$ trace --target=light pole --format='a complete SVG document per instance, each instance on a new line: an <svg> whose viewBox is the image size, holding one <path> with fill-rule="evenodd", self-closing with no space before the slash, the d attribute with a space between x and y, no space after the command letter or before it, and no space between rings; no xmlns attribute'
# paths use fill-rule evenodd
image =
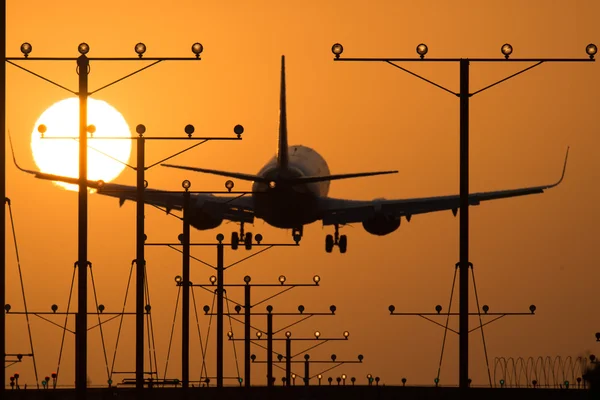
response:
<svg viewBox="0 0 600 400"><path fill-rule="evenodd" d="M435 305L435 313L431 312L422 313L406 312L396 312L395 305L390 305L388 308L390 315L401 316L418 316L445 329L443 340L439 364L436 378L434 380L436 387L439 381L447 331L457 334L460 332L448 327L449 319L450 316L460 316L460 313L447 311L449 312L442 313L442 305ZM469 316L479 316L479 325L469 330L469 334L481 328L485 356L488 369L488 375L490 387L492 387L492 381L489 369L486 344L483 332L483 327L492 323L506 316L514 316L535 315L536 305L529 305L529 312L504 312L490 313L488 305L484 304L479 312L473 313L468 313ZM430 318L436 316L446 316L446 323L444 325ZM483 323L481 316L486 316L495 317ZM478 309L480 308L476 291L476 296ZM467 383L470 384L470 378Z"/></svg>
<svg viewBox="0 0 600 400"><path fill-rule="evenodd" d="M477 199L471 199L469 193L469 99L473 96L544 63L553 62L585 62L594 61L594 57L597 52L597 46L593 44L587 45L586 52L589 58L510 58L514 48L508 43L501 46L502 58L424 58L428 52L428 46L422 43L415 48L419 58L341 58L344 49L341 44L337 43L332 46L335 61L384 62L427 82L459 98L460 132L460 194L455 211L460 208L459 245L459 376L459 387L468 389L468 361L468 337L469 327L468 318L469 246L469 218L468 205L476 203ZM469 85L469 65L476 62L526 62L535 64L494 83L474 92L470 92ZM448 62L459 63L459 93L454 92L399 65L395 62Z"/></svg>
<svg viewBox="0 0 600 400"><path fill-rule="evenodd" d="M329 341L344 340L348 340L349 332L345 331L342 338L320 338L320 331L315 331L315 338L292 338L291 331L285 331L285 338L273 338L273 333L267 330L267 338L268 342L267 349L267 367L270 368L267 377L268 383L272 383L273 379L272 372L272 353L272 341L285 341L285 356L278 354L279 362L285 362L285 378L286 386L290 386L292 373L291 368L291 363L304 363L305 368L305 372L309 370L308 362L310 357L305 353L328 342ZM292 354L291 346L293 341L317 341L320 342L296 354ZM305 361L293 361L293 358L305 354ZM311 315L334 315L334 310L331 314L325 313L314 313ZM307 373L304 378L307 386L310 378ZM256 362L256 355L251 355L252 362ZM277 315L297 315L288 313L280 313ZM260 331L257 331L257 338L260 339L262 335L259 335ZM332 354L332 361L335 362L336 356ZM284 329L299 322L297 322L282 328ZM362 355L359 355L359 361L362 362ZM270 312L268 309L269 315L272 315L272 308ZM230 340L235 340L231 334ZM264 346L260 345L258 346L264 348ZM284 357L286 361L282 361ZM320 361L312 361L317 363Z"/></svg>
<svg viewBox="0 0 600 400"><path fill-rule="evenodd" d="M3 58L0 63L0 100L2 104L0 112L0 171L0 199L6 199L6 63L6 0L0 0L1 11L0 22L2 26L0 30L2 37L0 40L0 51ZM6 225L6 213L4 207L0 214L0 305L4 306L6 303L6 235L5 231ZM2 358L2 367L4 368L6 360L6 316L0 311L0 355ZM0 373L0 397L4 397L6 382L5 372Z"/></svg>
<svg viewBox="0 0 600 400"><path fill-rule="evenodd" d="M218 388L223 387L223 355L224 341L223 317L231 315L224 312L224 301L225 287L232 286L247 286L249 281L241 285L224 285L224 274L225 270L274 247L283 247L298 246L298 243L262 243L263 238L260 233L255 236L256 243L244 242L246 248L258 247L262 249L228 266L224 265L224 249L228 244L237 249L237 243L224 243L224 235L220 233L216 236L217 243L189 243L189 235L180 235L181 243L148 243L147 246L167 246L172 248L182 244L184 248L188 248L187 252L182 251L184 259L184 270L189 268L189 246L217 246L217 260L216 267L204 262L204 264L216 270L216 276L211 276L209 285L197 284L192 284L184 278L176 280L177 284L184 286L183 309L189 310L189 293L186 301L185 292L189 292L189 287L200 287L211 292L208 288L216 286L217 310L216 314L209 314L210 307L204 306L205 315L217 315L216 366L216 379ZM188 375L189 380L189 356L182 356L182 375ZM189 353L189 333L182 333L183 342L182 351ZM225 185L228 190L226 193L244 195L253 192L232 192L233 182L227 181ZM189 331L189 315L184 313L181 326L184 331ZM198 193L209 193L207 192L194 192Z"/></svg>
<svg viewBox="0 0 600 400"><path fill-rule="evenodd" d="M357 360L338 360L336 354L332 354L330 360L310 360L310 355L304 353L330 340L347 340L347 335L342 338L320 338L322 342L303 351L293 356L289 351L290 357L278 354L278 361L274 364L285 363L286 365L285 369L286 375L285 382L289 382L288 376L294 376L291 372L291 364L298 363L304 364L304 369L305 373L302 378L306 386L309 386L310 379L317 377L319 387L324 373L330 371L342 365L347 364L362 363L364 358L362 354L359 354ZM334 365L323 370L316 374L310 375L310 364L334 364ZM251 357L252 363L271 363L274 361L257 361L256 355L252 354ZM304 354L304 360L292 360L300 354ZM287 340L300 340L287 337L276 340L285 340L287 345ZM302 340L318 340L320 339L304 338Z"/></svg>
<svg viewBox="0 0 600 400"><path fill-rule="evenodd" d="M273 320L272 306L267 306L267 313L251 313L252 308L284 293L296 287L311 287L318 286L321 279L318 275L313 276L313 284L286 284L286 277L282 274L278 279L279 283L275 284L250 284L251 280L251 276L247 275L244 278L244 284L227 284L222 286L227 287L244 287L244 305L240 304L228 298L228 300L236 304L235 308L236 314L230 313L220 313L217 308L217 318L225 316L229 317L237 322L244 324L244 361L245 387L249 388L251 385L251 353L250 349L251 343L251 315L267 315L267 342L272 351ZM251 286L262 287L283 287L284 289L265 299L259 301L254 304L251 303ZM316 315L323 315L323 313L309 313L303 314L304 310L304 306L298 306L299 314L295 313L280 313L276 315L302 315L306 319ZM211 285L191 285L206 289L218 282L218 277L210 276ZM241 311L244 307L244 321L235 318ZM299 244L270 244L266 246L296 246ZM204 306L205 315L216 315L210 312L210 306ZM262 235L258 234L254 237L261 246ZM256 335L259 340L262 336L262 332L257 330ZM233 331L228 336L230 340L239 340L233 338ZM271 368L267 380L269 385L272 369Z"/></svg>
<svg viewBox="0 0 600 400"><path fill-rule="evenodd" d="M76 322L75 383L78 399L86 398L87 360L87 266L89 262L87 258L88 199L87 162L87 101L89 96L96 93L163 61L180 61L199 60L204 47L199 43L194 43L191 48L194 58L171 57L143 58L147 47L142 43L135 44L134 49L138 57L87 57L91 47L84 42L78 45L79 57L29 57L33 47L28 43L23 43L20 48L24 57L7 57L4 50L4 60L0 74L4 76L2 88L4 100L6 97L5 88L5 62L63 89L79 97L79 175L75 183L79 185L78 202L78 260L76 264L78 268L78 310ZM136 263L136 387L140 398L143 387L143 367L144 285L144 267L143 246L138 245L143 233L143 222L138 221L137 228L138 241ZM110 83L90 92L88 86L90 61L153 61L153 63ZM75 61L79 78L78 90L74 91L21 66L14 61ZM2 248L0 258L1 292L4 297L5 279L5 251L4 236L1 236ZM0 123L2 148L0 150L3 158L0 164L5 165L5 117ZM1 354L5 354L5 334L6 328L3 314L0 318ZM143 207L143 188L139 188L139 173L138 175L138 210ZM5 197L5 171L0 184L0 196ZM4 14L3 21L6 26L5 1L3 7ZM2 214L2 226L5 226L5 210ZM0 384L0 390L4 390L4 377ZM6 39L2 39L3 47Z"/></svg>

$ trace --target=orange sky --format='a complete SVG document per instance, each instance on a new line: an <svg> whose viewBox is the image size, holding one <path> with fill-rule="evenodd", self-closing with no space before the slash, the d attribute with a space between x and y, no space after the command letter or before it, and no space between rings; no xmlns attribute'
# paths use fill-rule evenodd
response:
<svg viewBox="0 0 600 400"><path fill-rule="evenodd" d="M191 43L199 40L206 48L199 63L164 63L97 95L120 110L132 128L140 122L147 126L147 135L182 135L185 124L194 123L198 134L227 136L238 122L246 127L242 143L209 143L176 159L175 163L254 173L274 154L277 133L280 55L286 54L289 141L312 146L326 158L332 173L398 169L398 175L333 182L331 196L362 199L418 197L458 193L458 99L383 63L333 63L330 48L335 41L344 44L344 56L412 57L417 43L428 43L430 57L499 57L501 44L511 42L515 57L583 57L586 44L600 41L596 20L600 7L596 1L518 1L486 2L463 0L451 2L347 1L177 1L169 3L134 1L45 2L8 1L7 56L18 56L21 42L33 44L32 56L77 56L77 45L84 40L91 46L90 56L133 56L133 46L141 40L148 46L147 56L189 56ZM503 200L471 209L471 260L475 267L480 302L494 311L526 311L533 302L538 310L536 317L507 317L484 330L492 369L494 357L580 356L598 350L593 333L600 330L596 319L598 270L598 177L596 108L600 100L597 64L548 64L471 98L471 190L482 191L551 183L559 177L566 146L572 146L565 183L543 195ZM432 312L437 303L447 307L458 250L458 219L447 212L418 216L387 237L372 237L359 226L342 228L349 238L348 254L324 253L324 237L334 229L308 225L300 249L273 249L228 271L226 281L239 284L247 273L256 282L274 282L281 273L291 282L309 282L315 273L322 277L320 289L297 289L272 302L276 311L293 311L301 303L310 311L326 311L331 303L338 306L337 317L317 317L292 329L295 337L310 335L317 329L330 338L350 330L350 343L331 342L310 353L312 359L323 359L335 352L339 359L354 359L359 352L366 356L363 364L338 367L333 376L380 376L385 383L431 383L437 372L443 330L417 317L390 317L386 307L395 303L397 311ZM7 159L7 195L12 201L29 310L48 310L53 302L65 311L77 248L77 194L19 172ZM135 203L119 208L117 200L93 195L89 203L89 253L100 302L113 312L121 309L130 265L135 256ZM29 139L37 118L48 106L70 95L10 65L7 69L7 120L21 164L34 168ZM159 370L162 377L177 290L172 278L180 272L180 255L170 249L146 249ZM40 377L56 370L61 330L33 316L32 325ZM190 179L195 190L223 190L223 178L157 167L146 173L151 187L178 190L183 179ZM177 220L147 206L146 231L150 241L175 241L182 228ZM75 63L35 63L20 64L76 90ZM471 67L471 88L475 90L517 71L522 66L477 64ZM406 66L451 89L458 90L458 64ZM92 63L90 89L97 88L134 70L129 63ZM103 385L107 378L98 330L89 333L89 373L92 384ZM16 310L23 309L13 244L7 235L7 301ZM114 369L133 372L134 319L127 316ZM24 317L8 316L8 353L29 351ZM449 334L440 382L449 385L458 383L457 336ZM471 334L471 375L475 385L488 382L480 333ZM74 336L68 333L61 368L61 384L73 383ZM181 142L148 144L147 159L149 164L182 149ZM248 229L272 242L290 242L289 234L258 221ZM179 377L180 328L177 322L168 375ZM219 231L229 236L238 226L224 223L218 230L192 233L192 241L210 241ZM21 372L22 381L34 385L31 359L6 370L6 375ZM191 379L199 379L200 363L194 322ZM237 376L231 343L226 341L225 376ZM110 364L118 323L106 324L105 336ZM211 270L194 262L191 280L207 283ZM214 326L208 353L209 374L214 375ZM135 185L135 173L127 170L115 182ZM214 262L213 249L193 251L193 255ZM198 307L212 303L212 297L197 290ZM228 250L226 263L242 258L248 252ZM264 368L255 366L253 382L264 384ZM199 316L204 337L209 317ZM243 337L242 326L233 322L237 337ZM269 291L254 290L255 298L270 295ZM230 295L241 302L243 294L230 289ZM235 182L240 190L251 189L248 183ZM243 346L237 346L241 374ZM266 359L264 351L254 348L259 359Z"/></svg>

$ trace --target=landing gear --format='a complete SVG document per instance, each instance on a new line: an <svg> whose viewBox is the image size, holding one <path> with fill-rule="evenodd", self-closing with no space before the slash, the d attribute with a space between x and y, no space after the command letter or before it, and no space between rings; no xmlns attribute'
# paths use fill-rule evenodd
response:
<svg viewBox="0 0 600 400"><path fill-rule="evenodd" d="M303 235L303 227L301 227L292 230L292 235L293 239L296 244L300 244L299 243Z"/></svg>
<svg viewBox="0 0 600 400"><path fill-rule="evenodd" d="M249 232L244 232L244 224L243 221L240 225L240 232L232 232L231 239L231 246L232 250L237 250L240 243L243 243L246 250L251 250L252 246L253 234Z"/></svg>
<svg viewBox="0 0 600 400"><path fill-rule="evenodd" d="M249 232L245 234L244 243L246 250L251 250L252 246L252 241L253 237L252 233Z"/></svg>
<svg viewBox="0 0 600 400"><path fill-rule="evenodd" d="M339 224L334 224L335 230L334 235L327 235L325 241L325 249L327 253L331 253L336 244L339 248L341 254L346 253L347 249L347 235L339 235Z"/></svg>
<svg viewBox="0 0 600 400"><path fill-rule="evenodd" d="M232 232L231 239L231 246L232 250L237 250L239 245L240 239L239 234L236 232Z"/></svg>

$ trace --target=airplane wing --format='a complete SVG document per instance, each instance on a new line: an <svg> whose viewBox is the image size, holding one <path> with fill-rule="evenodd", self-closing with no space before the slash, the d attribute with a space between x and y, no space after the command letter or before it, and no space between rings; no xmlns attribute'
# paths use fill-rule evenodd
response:
<svg viewBox="0 0 600 400"><path fill-rule="evenodd" d="M211 194L197 193L191 193L191 204L194 205L194 209L209 213L211 217L224 219L236 222L253 222L254 216L251 198L246 196L216 196ZM144 192L144 202L164 209L168 214L173 210L181 211L183 207L183 197L181 193L146 188ZM137 201L137 186L132 186L88 180L87 186L96 190L98 194L119 198L119 205L122 206L126 200ZM40 179L78 184L78 179L18 168L23 171L31 174Z"/></svg>
<svg viewBox="0 0 600 400"><path fill-rule="evenodd" d="M405 217L409 222L413 215L446 210L451 210L455 215L460 207L460 195L455 195L408 199L363 201L327 198L321 198L321 217L323 225L346 224L362 222L381 214L397 218ZM473 193L469 195L469 206L475 206L484 201L543 193L545 190L553 188L561 183L565 175L568 153L567 148L562 174L559 180L553 184L531 187L487 192Z"/></svg>
<svg viewBox="0 0 600 400"><path fill-rule="evenodd" d="M191 204L194 205L194 210L209 213L211 217L224 219L237 222L245 222L252 223L254 219L252 198L245 196L214 196L213 194L191 193ZM183 197L181 193L146 188L144 192L144 203L163 208L168 214L172 210L183 210ZM94 189L100 194L117 198L121 207L126 200L137 201L137 186L132 186L88 180L87 186ZM33 175L37 178L52 181L57 181L74 184L79 184L79 178L60 176L22 168L17 163L11 140L11 147L14 163L19 170Z"/></svg>

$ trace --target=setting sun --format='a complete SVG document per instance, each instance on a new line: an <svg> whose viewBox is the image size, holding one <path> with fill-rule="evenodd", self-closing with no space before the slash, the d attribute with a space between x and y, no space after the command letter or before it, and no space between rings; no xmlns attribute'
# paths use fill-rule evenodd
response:
<svg viewBox="0 0 600 400"><path fill-rule="evenodd" d="M49 139L53 137L79 137L79 98L69 98L55 103L43 112L35 124L32 134L31 147L35 163L41 171L52 174L70 177L79 177L79 144L77 139ZM130 157L131 149L131 141L120 139L107 139L95 140L88 140L88 179L108 182L116 178L123 170ZM96 130L92 133L88 133L88 137L98 138L109 137L131 137L129 126L119 111L104 101L88 98L88 126L93 125ZM59 182L54 183L67 189L77 191L79 187L75 185ZM38 130L39 125L44 125L46 129L42 136Z"/></svg>

